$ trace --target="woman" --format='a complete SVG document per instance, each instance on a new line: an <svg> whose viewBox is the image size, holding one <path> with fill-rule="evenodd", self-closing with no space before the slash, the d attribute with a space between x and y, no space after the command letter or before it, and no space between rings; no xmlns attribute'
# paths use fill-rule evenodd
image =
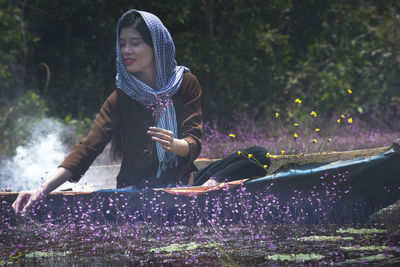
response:
<svg viewBox="0 0 400 267"><path fill-rule="evenodd" d="M193 162L200 153L202 133L201 91L198 79L182 66L177 66L175 59L175 48L169 32L155 15L144 11L129 10L118 20L116 47L116 90L111 94L103 105L87 137L75 146L56 171L36 190L21 192L13 205L14 211L25 213L41 196L49 193L66 181L78 181L94 160L103 150L107 143L111 140L114 157L122 157L121 168L117 178L117 188L132 186L139 188L146 186L167 185L181 183L193 185L202 183L212 176L223 179L228 178L236 178L234 174L240 175L249 163L245 158L242 162L236 154L196 174L197 170ZM258 156L265 155L266 151L258 148L252 148L246 152ZM258 168L256 172L259 176L265 174L265 170Z"/></svg>

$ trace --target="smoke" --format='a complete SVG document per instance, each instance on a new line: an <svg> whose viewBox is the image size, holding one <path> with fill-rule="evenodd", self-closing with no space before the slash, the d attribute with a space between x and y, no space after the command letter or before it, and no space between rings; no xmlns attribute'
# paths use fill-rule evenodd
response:
<svg viewBox="0 0 400 267"><path fill-rule="evenodd" d="M30 133L30 139L28 143L17 147L15 156L0 163L0 190L5 190L18 191L35 189L42 184L47 177L58 168L60 164L65 158L69 151L69 148L63 144L62 140L73 135L73 130L69 127L60 122L53 119L43 119L34 126ZM74 191L92 191L104 188L115 188L115 178L119 170L119 165L110 167L99 166L91 167L81 180L77 183L66 182L55 191L66 189L71 189ZM93 165L106 165L119 163L109 159L109 145L105 150L96 160Z"/></svg>
<svg viewBox="0 0 400 267"><path fill-rule="evenodd" d="M1 164L0 171L0 189L10 189L14 191L33 189L40 185L48 175L48 174L56 169L66 155L66 147L62 144L61 137L66 128L63 124L57 121L49 119L43 119L31 129L31 138L27 144L17 147L15 156L11 159L6 160Z"/></svg>

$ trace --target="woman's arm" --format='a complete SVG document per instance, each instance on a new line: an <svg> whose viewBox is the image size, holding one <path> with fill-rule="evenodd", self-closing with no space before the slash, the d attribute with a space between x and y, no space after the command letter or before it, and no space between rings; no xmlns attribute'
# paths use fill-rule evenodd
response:
<svg viewBox="0 0 400 267"><path fill-rule="evenodd" d="M200 153L201 149L202 137L202 110L201 106L202 92L200 85L197 79L193 74L189 73L185 73L185 78L183 82L182 88L182 93L180 99L183 105L179 105L179 110L177 110L177 116L181 122L180 127L179 138L186 141L189 145L189 152L187 157L188 161L193 161L197 158Z"/></svg>
<svg viewBox="0 0 400 267"><path fill-rule="evenodd" d="M73 149L55 172L38 188L36 190L24 191L19 194L12 206L16 213L24 213L35 203L39 200L41 196L48 194L68 180L73 181L78 181L90 166L95 158L102 152L105 146L109 141L115 128L117 128L119 121L119 114L116 109L117 103L116 96L116 91L114 91L105 102L100 110L99 114L95 120L92 128L87 135L79 144L75 145Z"/></svg>
<svg viewBox="0 0 400 267"><path fill-rule="evenodd" d="M71 172L67 169L60 167L38 188L35 190L26 191L20 192L17 198L12 205L12 207L17 214L23 214L37 202L40 198L40 197L48 194L68 180L73 176Z"/></svg>
<svg viewBox="0 0 400 267"><path fill-rule="evenodd" d="M80 143L74 146L71 151L59 167L63 167L71 171L73 175L70 180L72 182L77 182L81 178L91 165L96 158L104 149L104 148L111 139L114 130L118 128L120 118L118 110L119 100L117 91L114 91L107 99L101 108L99 113L94 121L93 125L87 136L80 141Z"/></svg>
<svg viewBox="0 0 400 267"><path fill-rule="evenodd" d="M176 97L177 103L174 102L177 117L179 117L181 122L179 126L179 134L180 138L174 138L174 133L170 131L156 127L150 127L147 133L152 136L152 139L160 144L166 151L170 151L183 158L188 158L191 162L199 155L201 147L202 129L201 90L200 84L195 76L189 73L185 73L185 76L177 98Z"/></svg>

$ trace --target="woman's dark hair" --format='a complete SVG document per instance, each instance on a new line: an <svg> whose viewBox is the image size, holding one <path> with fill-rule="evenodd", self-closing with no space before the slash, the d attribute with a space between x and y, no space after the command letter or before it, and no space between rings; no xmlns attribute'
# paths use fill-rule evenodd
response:
<svg viewBox="0 0 400 267"><path fill-rule="evenodd" d="M122 28L134 27L139 33L146 44L153 48L153 44L150 32L144 20L140 14L136 12L132 12L124 17L122 21L120 22L118 32L119 30L119 35L120 33Z"/></svg>
<svg viewBox="0 0 400 267"><path fill-rule="evenodd" d="M132 12L123 18L119 25L118 33L120 34L122 28L134 27L139 33L146 44L153 48L153 44L150 32L144 20L140 14L136 12ZM115 129L113 133L111 146L110 155L113 160L121 160L123 153L123 147L121 137L120 128Z"/></svg>
<svg viewBox="0 0 400 267"><path fill-rule="evenodd" d="M112 160L117 161L121 159L122 159L123 151L123 147L121 137L120 129L118 128L119 129L115 129L112 135L112 139L110 151L110 156Z"/></svg>

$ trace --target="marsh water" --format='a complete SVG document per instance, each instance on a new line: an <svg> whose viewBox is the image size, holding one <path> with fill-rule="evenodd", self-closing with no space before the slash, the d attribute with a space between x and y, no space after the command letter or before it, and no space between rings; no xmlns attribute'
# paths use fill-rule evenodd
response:
<svg viewBox="0 0 400 267"><path fill-rule="evenodd" d="M363 264L363 266L395 266L400 264L400 228L399 221L393 220L370 222L357 222L357 209L331 208L325 201L311 202L307 210L300 210L306 204L296 197L290 207L278 203L278 200L268 195L255 196L250 202L249 194L240 188L204 198L203 205L199 205L201 198L183 201L179 198L171 197L174 202L168 203L164 194L139 195L137 199L129 198L121 194L111 194L105 198L88 194L72 195L51 195L42 200L24 217L15 216L10 208L15 195L1 195L0 222L0 266L103 266L158 265L253 266L316 266L351 266ZM342 217L341 223L333 223L335 217ZM138 206L132 208L132 202L137 202Z"/></svg>
<svg viewBox="0 0 400 267"><path fill-rule="evenodd" d="M137 224L113 225L108 224L92 226L71 224L62 226L37 224L28 229L22 226L14 228L8 234L4 228L1 235L2 251L0 265L43 266L76 266L151 265L186 265L229 266L260 265L281 266L318 265L351 266L363 264L363 266L395 266L400 263L400 228L388 228L377 225L353 225L349 226L327 225L303 226L291 224L267 225L254 227L247 225L234 225L223 227L202 226L188 227L179 226L163 228L152 225Z"/></svg>

